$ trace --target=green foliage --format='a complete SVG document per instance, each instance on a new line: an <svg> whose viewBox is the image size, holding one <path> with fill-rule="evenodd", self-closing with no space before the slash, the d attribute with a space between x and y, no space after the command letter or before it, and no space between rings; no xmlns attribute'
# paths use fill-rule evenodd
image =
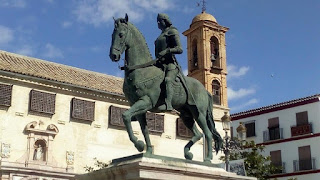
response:
<svg viewBox="0 0 320 180"><path fill-rule="evenodd" d="M270 156L264 156L260 154L265 150L265 146L261 145L256 145L253 140L250 142L246 142L246 143L243 147L239 148L233 148L230 150L230 154L229 159L232 160L245 159L244 162L246 170L248 176L256 177L260 180L264 180L268 179L269 176L278 172L283 168L281 167L277 167L269 163L271 162ZM219 159L225 161L225 157L223 156Z"/></svg>
<svg viewBox="0 0 320 180"><path fill-rule="evenodd" d="M109 163L105 163L98 160L96 159L98 158L94 158L94 160L95 162L93 167L85 165L87 166L84 167L86 172L91 172L96 171L100 169L102 169L108 167Z"/></svg>

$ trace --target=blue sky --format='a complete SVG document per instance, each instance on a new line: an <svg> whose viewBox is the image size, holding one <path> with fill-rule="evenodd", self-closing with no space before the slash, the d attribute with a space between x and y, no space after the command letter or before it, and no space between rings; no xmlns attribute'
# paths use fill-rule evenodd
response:
<svg viewBox="0 0 320 180"><path fill-rule="evenodd" d="M217 20L219 24L230 28L226 37L227 46L228 84L229 107L233 113L320 93L320 0L283 0L279 1L273 0L207 0L206 12L212 14ZM152 55L154 51L154 41L160 32L157 27L156 19L157 13L163 12L169 15L173 23L181 33L188 29L193 17L201 12L201 7L197 7L197 0L73 0L66 1L59 0L0 0L0 49L7 51L107 74L117 76L123 76L117 64L110 61L108 56L113 28L113 17L124 17L125 13L129 13L129 20L137 26L145 36ZM177 57L183 69L187 70L186 43L186 37L181 34L181 39L185 53Z"/></svg>

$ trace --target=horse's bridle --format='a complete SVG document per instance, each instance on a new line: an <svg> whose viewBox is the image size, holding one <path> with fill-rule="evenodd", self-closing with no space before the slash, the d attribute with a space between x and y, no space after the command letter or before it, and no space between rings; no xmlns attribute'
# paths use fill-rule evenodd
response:
<svg viewBox="0 0 320 180"><path fill-rule="evenodd" d="M113 49L114 49L120 52L120 53L124 51L125 45L127 42L128 35L129 33L129 28L127 24L126 27L126 33L125 37L119 45L120 45L120 48L116 47L113 47Z"/></svg>

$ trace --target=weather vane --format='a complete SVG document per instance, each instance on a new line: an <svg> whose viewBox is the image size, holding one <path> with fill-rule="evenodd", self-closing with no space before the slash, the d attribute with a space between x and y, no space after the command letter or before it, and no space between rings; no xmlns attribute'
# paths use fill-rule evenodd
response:
<svg viewBox="0 0 320 180"><path fill-rule="evenodd" d="M202 0L196 4L198 5L196 6L200 6L201 3L202 5L202 12L205 12L206 8L206 0Z"/></svg>

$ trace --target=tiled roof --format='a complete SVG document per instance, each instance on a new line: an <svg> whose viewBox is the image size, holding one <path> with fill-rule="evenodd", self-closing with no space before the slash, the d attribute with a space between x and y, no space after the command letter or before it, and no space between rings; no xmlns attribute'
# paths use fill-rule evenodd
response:
<svg viewBox="0 0 320 180"><path fill-rule="evenodd" d="M281 110L285 109L302 105L320 101L320 94L316 94L314 95L305 97L288 101L280 103L262 107L250 110L237 113L231 115L232 120L237 120L249 117L267 113Z"/></svg>
<svg viewBox="0 0 320 180"><path fill-rule="evenodd" d="M44 79L75 85L92 89L104 91L116 94L123 95L122 86L124 79L104 74L86 70L69 66L46 61L34 58L24 56L0 50L0 70L21 74Z"/></svg>

